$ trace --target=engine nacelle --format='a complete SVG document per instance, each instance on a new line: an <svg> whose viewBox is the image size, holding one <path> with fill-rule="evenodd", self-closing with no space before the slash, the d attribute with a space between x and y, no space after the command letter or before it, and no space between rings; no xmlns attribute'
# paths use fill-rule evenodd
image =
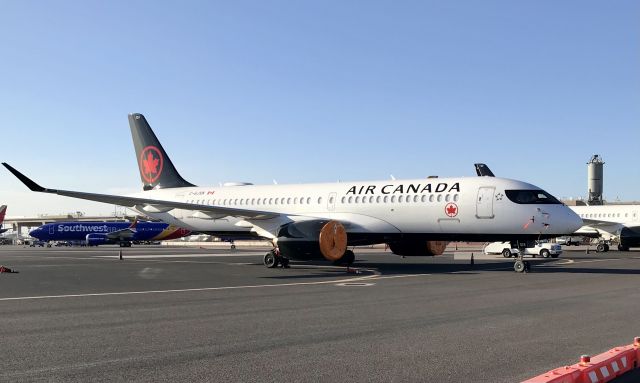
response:
<svg viewBox="0 0 640 383"><path fill-rule="evenodd" d="M635 247L640 246L640 228L636 227L631 228L625 227L620 230L619 235L620 244L623 248L627 249L630 247Z"/></svg>
<svg viewBox="0 0 640 383"><path fill-rule="evenodd" d="M111 242L105 234L90 233L92 234L86 234L86 244L89 246L97 246L99 245L111 243Z"/></svg>
<svg viewBox="0 0 640 383"><path fill-rule="evenodd" d="M429 256L442 255L444 252L448 243L447 241L436 241L414 240L404 240L406 241L401 241L389 243L389 247L394 254L404 256Z"/></svg>
<svg viewBox="0 0 640 383"><path fill-rule="evenodd" d="M278 239L277 243L279 248L283 255L291 258L304 259L320 259L324 258L333 262L340 260L345 253L347 246L347 236L345 228L340 222L332 220L314 220L287 224L281 227L277 235Z"/></svg>

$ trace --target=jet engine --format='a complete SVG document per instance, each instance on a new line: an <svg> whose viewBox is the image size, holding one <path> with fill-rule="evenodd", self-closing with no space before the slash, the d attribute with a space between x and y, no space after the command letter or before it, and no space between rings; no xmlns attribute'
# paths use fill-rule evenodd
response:
<svg viewBox="0 0 640 383"><path fill-rule="evenodd" d="M350 257L351 252L347 251L347 234L345 228L340 222L333 220L312 220L314 221L292 222L281 227L277 235L278 239L277 244L282 254L288 257L302 259L319 259L324 258L332 262L339 262L347 253Z"/></svg>
<svg viewBox="0 0 640 383"><path fill-rule="evenodd" d="M107 237L105 234L92 233L86 235L86 244L89 246L96 246L104 244L111 243L111 242Z"/></svg>
<svg viewBox="0 0 640 383"><path fill-rule="evenodd" d="M640 246L640 227L623 227L619 232L619 239L620 243L619 250L628 251L630 247Z"/></svg>
<svg viewBox="0 0 640 383"><path fill-rule="evenodd" d="M388 243L389 247L394 254L405 256L429 256L442 255L444 252L448 243L447 241L437 241L415 240L404 240Z"/></svg>

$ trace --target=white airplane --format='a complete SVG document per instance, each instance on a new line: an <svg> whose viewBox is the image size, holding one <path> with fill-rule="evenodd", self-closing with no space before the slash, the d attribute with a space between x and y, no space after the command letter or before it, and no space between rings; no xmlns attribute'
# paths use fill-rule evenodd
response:
<svg viewBox="0 0 640 383"><path fill-rule="evenodd" d="M579 235L586 235L599 237L606 241L615 240L619 241L618 250L624 251L628 251L630 247L636 247L640 246L640 205L603 205L581 206L571 206L570 208L582 218L585 225L575 233ZM596 248L597 252L607 251L609 246L605 243L599 243Z"/></svg>
<svg viewBox="0 0 640 383"><path fill-rule="evenodd" d="M7 205L4 205L0 206L0 234L4 233L10 229L7 228L2 228L4 221L6 213Z"/></svg>
<svg viewBox="0 0 640 383"><path fill-rule="evenodd" d="M575 213L550 194L533 185L520 181L488 176L478 177L434 178L343 183L254 185L198 187L181 178L142 114L130 114L129 120L144 190L131 196L101 194L44 188L7 164L2 164L33 191L48 193L130 207L144 214L181 227L205 233L220 230L220 220L228 219L228 226L272 241L275 248L264 256L267 267L287 266L289 258L304 259L324 258L332 262L351 264L355 256L348 246L387 243L394 254L409 256L442 254L447 241L486 241L523 240L556 237L574 232L584 224Z"/></svg>

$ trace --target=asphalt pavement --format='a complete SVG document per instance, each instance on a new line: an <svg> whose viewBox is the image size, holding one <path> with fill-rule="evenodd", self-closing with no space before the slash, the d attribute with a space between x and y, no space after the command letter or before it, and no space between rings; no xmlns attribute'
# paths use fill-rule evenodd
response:
<svg viewBox="0 0 640 383"><path fill-rule="evenodd" d="M630 344L640 333L637 304L640 298L640 252L611 252L600 254L568 251L558 260L534 265L531 274L514 273L511 260L478 261L473 265L455 260L450 252L441 257L401 258L379 250L356 249L358 274L322 263L294 263L290 269L268 269L261 265L265 249L212 250L156 247L136 247L123 250L123 260L118 260L118 247L82 248L29 248L0 245L0 263L20 272L0 275L0 324L1 354L0 381L14 381L283 382L410 382L518 382L560 366L576 363L581 354L598 354L616 346Z"/></svg>

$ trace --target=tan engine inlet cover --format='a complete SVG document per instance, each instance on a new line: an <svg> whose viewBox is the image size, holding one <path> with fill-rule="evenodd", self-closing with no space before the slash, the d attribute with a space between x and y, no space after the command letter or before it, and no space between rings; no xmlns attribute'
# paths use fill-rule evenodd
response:
<svg viewBox="0 0 640 383"><path fill-rule="evenodd" d="M347 235L344 226L338 221L333 220L326 223L322 228L319 235L319 244L321 253L327 260L332 261L339 260L345 253L347 246Z"/></svg>
<svg viewBox="0 0 640 383"><path fill-rule="evenodd" d="M447 247L448 243L447 241L427 241L427 251L434 255L442 255Z"/></svg>

